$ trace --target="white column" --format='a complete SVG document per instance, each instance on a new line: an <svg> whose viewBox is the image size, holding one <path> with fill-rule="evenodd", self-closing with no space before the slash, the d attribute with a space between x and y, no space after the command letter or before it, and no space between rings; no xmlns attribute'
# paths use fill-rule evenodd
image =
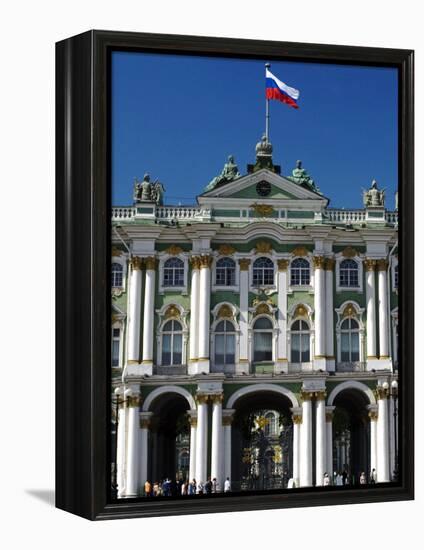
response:
<svg viewBox="0 0 424 550"><path fill-rule="evenodd" d="M208 395L197 395L197 422L196 445L196 480L198 484L200 482L205 483L207 480L207 445L208 423Z"/></svg>
<svg viewBox="0 0 424 550"><path fill-rule="evenodd" d="M212 259L211 256L200 256L200 270L199 293L199 328L198 359L200 372L209 372L209 354L210 332L210 267Z"/></svg>
<svg viewBox="0 0 424 550"><path fill-rule="evenodd" d="M377 389L378 395L378 409L377 432L377 482L386 482L390 481L389 455L388 404L388 398L387 400L388 390L379 385Z"/></svg>
<svg viewBox="0 0 424 550"><path fill-rule="evenodd" d="M328 365L332 367L327 370L334 370L334 363L335 359L334 354L334 318L333 295L333 281L334 259L330 258L325 258L325 299L326 311L325 315L326 323L326 350L325 352Z"/></svg>
<svg viewBox="0 0 424 550"><path fill-rule="evenodd" d="M222 411L222 404L223 394L211 396L212 406L212 437L211 460L211 479L216 478L220 492L223 490L223 443Z"/></svg>
<svg viewBox="0 0 424 550"><path fill-rule="evenodd" d="M364 260L364 264L366 272L366 293L367 315L367 359L376 360L376 321L375 298L375 270L376 260Z"/></svg>
<svg viewBox="0 0 424 550"><path fill-rule="evenodd" d="M231 482L231 469L232 437L231 429L233 418L235 411L234 409L224 409L223 412L224 445L224 482L228 477ZM221 491L223 488L221 485Z"/></svg>
<svg viewBox="0 0 424 550"><path fill-rule="evenodd" d="M117 434L116 457L116 462L115 466L117 470L116 474L117 490L119 497L123 496L125 491L125 448L126 426L126 415L125 402L122 388L117 388L115 391L115 398L118 402L117 413Z"/></svg>
<svg viewBox="0 0 424 550"><path fill-rule="evenodd" d="M315 404L316 408L316 486L323 486L324 473L327 471L327 457L326 430L327 432L326 422L325 392L321 391L316 393L316 400Z"/></svg>
<svg viewBox="0 0 424 550"><path fill-rule="evenodd" d="M196 476L196 445L197 423L197 410L189 410L190 434L190 451L189 474L189 480L192 481Z"/></svg>
<svg viewBox="0 0 424 550"><path fill-rule="evenodd" d="M191 277L191 288L190 311L190 337L189 358L190 362L196 363L198 358L198 348L199 308L199 283L200 275L199 271L200 263L198 256L191 259L192 272Z"/></svg>
<svg viewBox="0 0 424 550"><path fill-rule="evenodd" d="M148 470L149 448L149 438L151 418L154 414L151 412L140 413L140 480L141 488L143 488L145 483L148 479ZM152 482L155 480L149 480Z"/></svg>
<svg viewBox="0 0 424 550"><path fill-rule="evenodd" d="M333 406L326 406L326 434L327 456L327 464L326 469L331 481L333 480L333 472L334 474L333 462L333 414L335 407Z"/></svg>
<svg viewBox="0 0 424 550"><path fill-rule="evenodd" d="M278 343L278 352L276 366L276 373L288 372L287 345L287 270L289 261L285 259L280 259L277 261L278 265Z"/></svg>
<svg viewBox="0 0 424 550"><path fill-rule="evenodd" d="M301 407L297 408L292 408L293 430L293 474L292 474L294 485L295 487L299 487L300 463L300 433L302 421L302 408Z"/></svg>
<svg viewBox="0 0 424 550"><path fill-rule="evenodd" d="M129 288L128 325L127 356L127 363L138 363L140 355L140 327L141 305L142 283L142 262L140 257L133 256L130 263L131 269Z"/></svg>
<svg viewBox="0 0 424 550"><path fill-rule="evenodd" d="M324 256L314 256L313 261L315 270L314 271L314 298L315 320L315 343L314 366L315 368L319 367L320 369L324 359L324 366L325 364L325 312L325 282L324 261Z"/></svg>
<svg viewBox="0 0 424 550"><path fill-rule="evenodd" d="M302 421L300 433L300 470L299 475L300 487L312 486L312 404L311 400L312 396L310 392L302 392Z"/></svg>
<svg viewBox="0 0 424 550"><path fill-rule="evenodd" d="M153 366L153 342L154 320L155 279L156 273L156 259L153 257L149 257L145 259L146 271L145 290L143 326L143 344L142 363L147 366Z"/></svg>
<svg viewBox="0 0 424 550"><path fill-rule="evenodd" d="M126 465L125 497L133 497L138 495L140 490L140 481L139 477L140 473L139 460L139 437L140 433L139 420L139 414L140 398L129 389L125 393L127 404L127 413L128 417L127 432L127 445L126 452L127 456Z"/></svg>
<svg viewBox="0 0 424 550"><path fill-rule="evenodd" d="M379 353L380 359L389 359L389 354L388 324L389 322L388 315L387 292L387 270L388 262L384 259L380 259L377 261L378 277L378 293L379 315Z"/></svg>
<svg viewBox="0 0 424 550"><path fill-rule="evenodd" d="M239 352L239 373L244 372L247 374L249 373L249 351L248 328L248 306L249 284L249 271L250 259L242 258L244 259L239 259L240 275L240 308L239 325L240 329Z"/></svg>
<svg viewBox="0 0 424 550"><path fill-rule="evenodd" d="M368 472L368 476L370 476L374 468L377 473L377 431L378 409L378 405L371 405L367 408L370 410L368 414L370 422L370 472Z"/></svg>

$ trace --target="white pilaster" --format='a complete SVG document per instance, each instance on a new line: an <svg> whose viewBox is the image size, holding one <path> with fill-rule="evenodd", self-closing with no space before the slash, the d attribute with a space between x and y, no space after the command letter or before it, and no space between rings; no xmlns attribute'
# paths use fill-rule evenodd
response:
<svg viewBox="0 0 424 550"><path fill-rule="evenodd" d="M249 271L250 259L242 258L244 259L239 259L240 275L240 310L239 325L240 329L239 352L239 363L237 366L237 370L238 374L244 373L249 374L249 351L248 328L248 305L249 283Z"/></svg>
<svg viewBox="0 0 424 550"><path fill-rule="evenodd" d="M208 373L210 369L209 349L210 345L210 278L211 280L210 268L212 259L211 256L205 255L200 257L200 269L199 292L199 319L198 368L198 372Z"/></svg>
<svg viewBox="0 0 424 550"><path fill-rule="evenodd" d="M378 409L377 432L377 482L386 482L390 481L389 452L389 439L388 404L388 390L379 385L377 389L378 395Z"/></svg>
<svg viewBox="0 0 424 550"><path fill-rule="evenodd" d="M325 282L324 261L324 256L313 256L314 269L314 298L315 320L315 342L314 365L315 370L321 369L325 370L325 316Z"/></svg>
<svg viewBox="0 0 424 550"><path fill-rule="evenodd" d="M293 474L292 474L294 485L295 487L299 487L300 465L300 434L302 419L302 407L292 408L293 428Z"/></svg>
<svg viewBox="0 0 424 550"><path fill-rule="evenodd" d="M196 445L196 480L198 484L200 482L205 483L207 480L207 445L208 423L208 395L197 395L197 422Z"/></svg>
<svg viewBox="0 0 424 550"><path fill-rule="evenodd" d="M368 414L370 423L370 471L368 473L369 477L374 468L377 473L377 430L378 408L377 404L368 406L369 412Z"/></svg>
<svg viewBox="0 0 424 550"><path fill-rule="evenodd" d="M335 407L333 406L327 406L325 410L326 410L326 435L327 457L327 463L326 470L331 480L333 480L333 434L333 415Z"/></svg>
<svg viewBox="0 0 424 550"><path fill-rule="evenodd" d="M389 350L388 327L389 320L388 317L387 290L387 270L388 262L384 259L377 260L378 280L378 293L379 315L379 352L380 360L389 360Z"/></svg>
<svg viewBox="0 0 424 550"><path fill-rule="evenodd" d="M140 355L140 327L141 305L142 283L142 262L140 257L133 256L130 263L131 269L129 291L129 298L128 317L127 321L128 325L127 362L130 363L138 363Z"/></svg>
<svg viewBox="0 0 424 550"><path fill-rule="evenodd" d="M322 486L324 475L327 469L327 457L326 430L327 432L326 422L325 392L317 392L315 404L316 408L316 486Z"/></svg>
<svg viewBox="0 0 424 550"><path fill-rule="evenodd" d="M189 340L190 344L189 351L189 365L188 370L189 374L196 374L197 372L199 332L199 296L200 274L199 267L200 269L200 261L198 257L193 257L191 261L192 270L191 281L190 317L190 333Z"/></svg>
<svg viewBox="0 0 424 550"><path fill-rule="evenodd" d="M302 392L302 396L303 400L302 405L302 422L300 432L300 470L299 475L300 487L312 486L312 404L311 400L312 396L311 392Z"/></svg>
<svg viewBox="0 0 424 550"><path fill-rule="evenodd" d="M115 391L115 398L118 402L117 413L117 434L116 457L116 470L117 468L116 477L117 489L118 497L122 497L125 492L125 449L126 427L126 414L124 394L122 388L117 388Z"/></svg>
<svg viewBox="0 0 424 550"><path fill-rule="evenodd" d="M128 424L127 425L127 448L126 472L125 497L134 497L138 495L140 490L140 480L139 447L140 449L139 440L140 433L139 420L139 412L140 400L139 395L128 389L125 394L127 405Z"/></svg>
<svg viewBox="0 0 424 550"><path fill-rule="evenodd" d="M151 417L153 416L153 412L144 412L140 414L140 477L141 489L144 485L144 484L148 479L148 468L149 446L149 438ZM152 482L154 480L149 480Z"/></svg>
<svg viewBox="0 0 424 550"><path fill-rule="evenodd" d="M364 261L366 273L366 287L367 321L366 325L367 335L367 369L370 370L375 368L376 358L376 320L375 297L375 270L376 260L368 259Z"/></svg>
<svg viewBox="0 0 424 550"><path fill-rule="evenodd" d="M189 480L192 481L196 476L196 446L197 424L197 410L189 410L190 432L190 451L189 474Z"/></svg>
<svg viewBox="0 0 424 550"><path fill-rule="evenodd" d="M222 414L222 394L211 396L212 406L212 437L211 460L211 479L217 479L219 491L223 490L223 482L224 484L223 475L223 437Z"/></svg>
<svg viewBox="0 0 424 550"><path fill-rule="evenodd" d="M334 317L333 294L333 281L334 259L326 257L324 266L325 268L325 302L326 310L325 314L326 332L326 351L325 351L327 362L327 371L335 371L334 342Z"/></svg>
<svg viewBox="0 0 424 550"><path fill-rule="evenodd" d="M231 480L231 454L232 450L231 439L232 437L231 430L233 418L235 411L234 409L223 409L223 419L224 441L224 482L227 477ZM221 485L221 491L223 488Z"/></svg>
<svg viewBox="0 0 424 550"><path fill-rule="evenodd" d="M277 360L275 364L275 369L276 373L288 373L287 344L287 272L289 261L285 259L280 259L277 261L278 265L278 343L278 348L277 346L278 353Z"/></svg>
<svg viewBox="0 0 424 550"><path fill-rule="evenodd" d="M144 314L143 320L144 324L143 329L143 343L142 364L145 369L145 374L152 374L153 360L153 341L154 319L155 280L156 276L156 259L153 257L149 257L145 259L146 268L145 285Z"/></svg>

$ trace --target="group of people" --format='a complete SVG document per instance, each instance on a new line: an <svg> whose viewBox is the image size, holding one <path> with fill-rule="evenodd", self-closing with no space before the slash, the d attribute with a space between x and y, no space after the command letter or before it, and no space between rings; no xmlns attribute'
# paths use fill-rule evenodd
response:
<svg viewBox="0 0 424 550"><path fill-rule="evenodd" d="M323 485L326 486L332 485L341 486L353 484L359 482L360 485L364 485L368 483L372 484L376 483L377 477L375 468L373 468L369 476L368 480L365 472L361 472L359 476L356 480L352 477L348 473L345 469L341 472L334 472L332 479L327 472L325 472L323 481Z"/></svg>
<svg viewBox="0 0 424 550"><path fill-rule="evenodd" d="M188 496L192 495L211 494L221 492L221 488L219 483L216 478L210 478L204 483L200 481L196 483L196 479L188 480L184 480L179 478L174 481L167 477L160 481L155 481L153 484L147 479L144 485L144 496L149 497L156 497L160 496L171 497ZM223 492L227 493L231 491L231 483L229 477L227 477L224 483Z"/></svg>

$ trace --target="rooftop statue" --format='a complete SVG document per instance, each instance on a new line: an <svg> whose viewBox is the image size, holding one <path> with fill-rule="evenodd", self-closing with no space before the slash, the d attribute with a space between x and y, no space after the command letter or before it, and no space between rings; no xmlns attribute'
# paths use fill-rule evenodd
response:
<svg viewBox="0 0 424 550"><path fill-rule="evenodd" d="M163 205L163 195L165 190L163 184L157 180L152 184L150 180L150 176L147 172L143 178L141 182L136 179L134 183L134 190L133 197L134 203L147 202L155 202L159 206Z"/></svg>
<svg viewBox="0 0 424 550"><path fill-rule="evenodd" d="M365 207L384 207L385 199L385 190L379 190L377 187L377 181L373 179L370 190L363 190L363 202Z"/></svg>
<svg viewBox="0 0 424 550"><path fill-rule="evenodd" d="M237 165L235 163L234 158L231 154L228 158L227 164L225 162L223 169L219 175L212 179L212 181L205 187L204 191L205 193L232 181L240 176Z"/></svg>
<svg viewBox="0 0 424 550"><path fill-rule="evenodd" d="M288 176L287 180L288 179L297 184L307 188L313 192L321 194L320 190L315 184L314 180L310 176L306 170L302 166L302 161L298 160L296 163L296 168L292 172L292 176Z"/></svg>
<svg viewBox="0 0 424 550"><path fill-rule="evenodd" d="M259 157L272 157L273 148L271 143L266 136L266 134L263 134L261 141L256 144L256 156Z"/></svg>

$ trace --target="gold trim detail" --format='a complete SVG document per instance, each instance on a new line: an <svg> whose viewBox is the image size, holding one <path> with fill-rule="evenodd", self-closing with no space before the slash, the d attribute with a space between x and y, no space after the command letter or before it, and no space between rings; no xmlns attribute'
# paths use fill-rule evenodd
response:
<svg viewBox="0 0 424 550"><path fill-rule="evenodd" d="M274 208L270 205L255 203L251 205L251 207L255 213L256 214L263 217L267 217L271 216L274 212Z"/></svg>
<svg viewBox="0 0 424 550"><path fill-rule="evenodd" d="M219 394L214 394L210 395L210 402L213 404L217 403L218 404L223 402L223 394L221 393Z"/></svg>
<svg viewBox="0 0 424 550"><path fill-rule="evenodd" d="M217 314L217 318L227 318L232 319L233 317L233 312L230 306L226 304L223 304L219 309Z"/></svg>
<svg viewBox="0 0 424 550"><path fill-rule="evenodd" d="M190 259L190 263L193 270L198 270L200 267L200 258L197 256L192 256Z"/></svg>
<svg viewBox="0 0 424 550"><path fill-rule="evenodd" d="M236 249L232 246L228 244L221 244L218 249L218 253L223 256L228 256L234 254L236 251Z"/></svg>
<svg viewBox="0 0 424 550"><path fill-rule="evenodd" d="M130 262L131 268L134 270L140 270L144 267L143 266L144 263L142 258L137 256L133 256L132 258L131 256Z"/></svg>
<svg viewBox="0 0 424 550"><path fill-rule="evenodd" d="M325 260L324 256L313 256L313 264L315 269L324 269L324 266Z"/></svg>
<svg viewBox="0 0 424 550"><path fill-rule="evenodd" d="M278 267L278 271L287 271L289 263L289 260L285 259L278 259L277 262Z"/></svg>
<svg viewBox="0 0 424 550"><path fill-rule="evenodd" d="M342 314L342 318L356 316L356 310L353 304L352 303L348 303L345 307Z"/></svg>
<svg viewBox="0 0 424 550"><path fill-rule="evenodd" d="M332 258L325 258L324 265L324 270L329 271L333 271L334 269L335 264L335 260Z"/></svg>
<svg viewBox="0 0 424 550"><path fill-rule="evenodd" d="M292 417L293 423L294 424L301 424L302 422L302 415L298 413L293 413Z"/></svg>
<svg viewBox="0 0 424 550"><path fill-rule="evenodd" d="M389 390L388 388L386 389L381 386L377 386L375 390L375 394L377 398L378 399L383 400L381 399L386 399L389 395Z"/></svg>
<svg viewBox="0 0 424 550"><path fill-rule="evenodd" d="M140 428L143 429L149 429L151 424L151 419L149 418L141 418L140 421Z"/></svg>
<svg viewBox="0 0 424 550"><path fill-rule="evenodd" d="M201 256L200 257L200 268L210 268L212 263L212 257L208 255L203 255Z"/></svg>
<svg viewBox="0 0 424 550"><path fill-rule="evenodd" d="M128 359L127 364L139 364L139 360L135 359L136 360L129 360Z"/></svg>
<svg viewBox="0 0 424 550"><path fill-rule="evenodd" d="M114 257L118 257L122 255L123 253L123 251L118 248L114 246L113 245L111 252L111 256Z"/></svg>
<svg viewBox="0 0 424 550"><path fill-rule="evenodd" d="M258 241L255 247L256 252L259 253L270 253L272 250L272 244L266 241Z"/></svg>
<svg viewBox="0 0 424 550"><path fill-rule="evenodd" d="M156 270L157 265L157 261L155 257L146 257L145 260L146 269L149 270Z"/></svg>
<svg viewBox="0 0 424 550"><path fill-rule="evenodd" d="M241 271L248 271L251 261L252 260L245 258L241 258L243 259L239 259L240 272Z"/></svg>
<svg viewBox="0 0 424 550"><path fill-rule="evenodd" d="M180 246L173 244L172 245L168 247L165 251L167 254L175 256L180 254L184 251L183 250Z"/></svg>
<svg viewBox="0 0 424 550"><path fill-rule="evenodd" d="M176 305L172 304L166 310L164 315L166 319L173 317L180 318L180 311Z"/></svg>
<svg viewBox="0 0 424 550"><path fill-rule="evenodd" d="M327 422L332 422L333 418L333 412L327 412L325 413L326 421Z"/></svg>
<svg viewBox="0 0 424 550"><path fill-rule="evenodd" d="M325 390L321 390L323 391L317 391L314 396L316 400L325 400L325 399L327 395Z"/></svg>
<svg viewBox="0 0 424 550"><path fill-rule="evenodd" d="M388 355L382 355L384 356L380 356L379 359L381 360L385 360L390 359L390 356Z"/></svg>
<svg viewBox="0 0 424 550"><path fill-rule="evenodd" d="M312 399L314 396L314 392L301 390L301 400L304 401L312 400Z"/></svg>
<svg viewBox="0 0 424 550"><path fill-rule="evenodd" d="M277 362L288 362L288 359L286 358L277 358Z"/></svg>
<svg viewBox="0 0 424 550"><path fill-rule="evenodd" d="M376 411L369 411L368 414L369 419L370 417L370 421L377 421L378 419L378 412Z"/></svg>
<svg viewBox="0 0 424 550"><path fill-rule="evenodd" d="M383 259L378 259L376 263L377 263L377 270L380 271L386 271L388 267L388 262L387 260L382 258Z"/></svg>
<svg viewBox="0 0 424 550"><path fill-rule="evenodd" d="M226 415L222 417L222 425L225 426L231 426L233 421L233 415Z"/></svg>
<svg viewBox="0 0 424 550"><path fill-rule="evenodd" d="M346 258L353 258L358 256L356 249L350 246L347 246L342 252L342 256Z"/></svg>
<svg viewBox="0 0 424 550"><path fill-rule="evenodd" d="M189 423L191 427L197 427L197 417L193 417L189 416Z"/></svg>
<svg viewBox="0 0 424 550"><path fill-rule="evenodd" d="M200 395L196 395L195 399L198 404L207 404L210 396L206 394L198 394Z"/></svg>
<svg viewBox="0 0 424 550"><path fill-rule="evenodd" d="M137 396L129 396L127 399L127 406L130 408L140 407L141 403L141 399L140 396L136 395Z"/></svg>
<svg viewBox="0 0 424 550"><path fill-rule="evenodd" d="M264 303L260 303L256 308L255 313L255 315L266 314L270 314L270 310L268 305Z"/></svg>
<svg viewBox="0 0 424 550"><path fill-rule="evenodd" d="M376 260L367 258L363 261L365 269L367 272L374 271L376 266Z"/></svg>
<svg viewBox="0 0 424 550"><path fill-rule="evenodd" d="M244 364L249 363L249 359L239 359L239 363L243 363Z"/></svg>
<svg viewBox="0 0 424 550"><path fill-rule="evenodd" d="M308 311L306 307L302 304L299 304L294 311L293 315L294 319L296 317L307 317L308 315Z"/></svg>
<svg viewBox="0 0 424 550"><path fill-rule="evenodd" d="M372 356L367 356L367 360L371 360L369 359L373 360L378 359L378 357L374 355Z"/></svg>
<svg viewBox="0 0 424 550"><path fill-rule="evenodd" d="M295 256L302 256L300 257L306 256L308 255L308 251L305 247L301 246L297 246L292 252L292 255Z"/></svg>

